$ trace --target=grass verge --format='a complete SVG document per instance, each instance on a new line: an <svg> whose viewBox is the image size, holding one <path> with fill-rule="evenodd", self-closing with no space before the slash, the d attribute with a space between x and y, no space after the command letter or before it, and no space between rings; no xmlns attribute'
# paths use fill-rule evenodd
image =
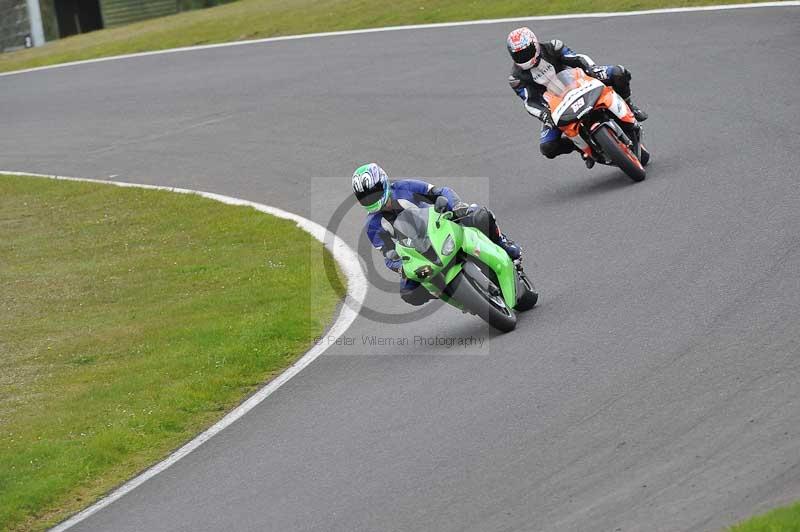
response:
<svg viewBox="0 0 800 532"><path fill-rule="evenodd" d="M35 178L0 176L0 479L0 530L38 530L55 523L159 459L218 419L251 392L292 363L327 326L343 293L343 285L329 286L321 262L322 245L292 223L243 207L234 207L193 195Z"/></svg>
<svg viewBox="0 0 800 532"><path fill-rule="evenodd" d="M728 529L731 532L800 532L800 501L794 504L786 507L776 509L762 515L754 517Z"/></svg>
<svg viewBox="0 0 800 532"><path fill-rule="evenodd" d="M528 0L394 0L389 8L385 2L373 0L240 0L234 3L147 21L113 29L99 31L54 41L43 47L0 54L0 71L8 71L92 58L186 46L297 34L410 24L601 11L620 11L749 2L745 0L558 0L532 3Z"/></svg>

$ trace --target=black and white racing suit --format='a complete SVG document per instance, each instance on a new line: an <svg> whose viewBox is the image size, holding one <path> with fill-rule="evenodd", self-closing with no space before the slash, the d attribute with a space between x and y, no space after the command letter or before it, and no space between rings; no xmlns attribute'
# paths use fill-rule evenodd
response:
<svg viewBox="0 0 800 532"><path fill-rule="evenodd" d="M541 44L541 58L538 64L529 70L524 70L514 63L508 80L511 87L524 102L526 110L532 115L543 121L540 137L540 150L548 158L553 158L577 149L570 140L562 137L561 131L550 122L548 105L543 97L548 82L554 78L558 72L568 68L580 68L589 75L612 87L619 95L628 101L631 93L630 84L631 74L626 68L620 65L597 66L589 56L575 53L559 40L552 40Z"/></svg>

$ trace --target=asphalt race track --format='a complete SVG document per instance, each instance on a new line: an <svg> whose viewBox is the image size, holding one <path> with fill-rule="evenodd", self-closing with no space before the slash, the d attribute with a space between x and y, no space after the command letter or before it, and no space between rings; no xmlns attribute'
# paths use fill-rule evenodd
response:
<svg viewBox="0 0 800 532"><path fill-rule="evenodd" d="M154 531L649 531L717 530L753 513L800 498L800 125L796 89L800 82L800 7L541 22L533 28L544 38L557 37L601 63L623 63L632 70L635 100L650 113L645 136L654 156L646 181L635 185L614 168L585 169L576 155L549 162L538 154L538 126L506 84L505 35L515 24L415 30L247 45L97 63L0 78L0 168L199 188L274 205L325 224L349 193L349 175L359 163L376 159L394 176L421 176L455 185L466 199L488 203L509 235L525 247L528 267L542 293L541 306L521 317L516 331L499 337L478 319L444 307L409 325L359 318L347 333L353 345L336 345L261 405L174 466L80 524L73 530ZM395 295L370 288L367 308L406 313ZM355 246L363 215L353 208L338 231ZM473 338L477 346L414 345L414 337ZM409 345L364 345L364 334L389 343L408 337Z"/></svg>

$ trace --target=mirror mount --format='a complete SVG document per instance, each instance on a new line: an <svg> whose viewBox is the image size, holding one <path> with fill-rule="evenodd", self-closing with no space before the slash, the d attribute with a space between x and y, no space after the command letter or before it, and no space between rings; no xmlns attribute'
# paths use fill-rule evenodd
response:
<svg viewBox="0 0 800 532"><path fill-rule="evenodd" d="M440 228L440 221L442 217L448 218L448 214L452 217L452 213L449 210L449 204L447 199L443 196L438 196L435 201L434 206L434 212L440 213L435 222L437 230Z"/></svg>

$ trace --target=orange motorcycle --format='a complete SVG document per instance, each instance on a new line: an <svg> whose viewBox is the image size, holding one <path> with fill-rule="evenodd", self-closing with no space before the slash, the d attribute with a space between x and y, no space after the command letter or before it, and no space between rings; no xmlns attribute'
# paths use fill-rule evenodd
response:
<svg viewBox="0 0 800 532"><path fill-rule="evenodd" d="M646 178L645 166L649 163L650 155L641 142L642 130L628 105L611 87L575 68L570 68L560 72L548 82L544 96L550 108L553 122L582 152L585 160L618 167L634 181L639 182Z"/></svg>

